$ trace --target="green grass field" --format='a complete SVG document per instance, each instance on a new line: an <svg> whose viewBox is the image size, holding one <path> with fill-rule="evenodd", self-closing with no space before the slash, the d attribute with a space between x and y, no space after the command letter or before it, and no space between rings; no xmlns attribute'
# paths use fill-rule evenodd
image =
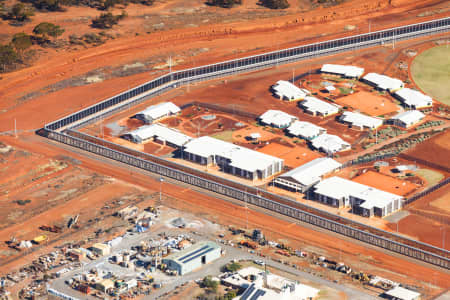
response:
<svg viewBox="0 0 450 300"><path fill-rule="evenodd" d="M231 130L227 130L225 131L211 135L211 137L228 142L232 142L232 137L233 131Z"/></svg>
<svg viewBox="0 0 450 300"><path fill-rule="evenodd" d="M413 61L411 68L411 73L414 81L424 92L440 102L450 105L450 45L442 45L427 50L417 56Z"/></svg>

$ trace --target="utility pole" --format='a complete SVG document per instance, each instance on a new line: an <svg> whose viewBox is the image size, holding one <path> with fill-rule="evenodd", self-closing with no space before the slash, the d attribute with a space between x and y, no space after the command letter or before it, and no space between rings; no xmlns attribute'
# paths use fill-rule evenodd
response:
<svg viewBox="0 0 450 300"><path fill-rule="evenodd" d="M161 204L162 201L162 184L164 180L162 176L161 175L159 180L160 182L160 187L159 200Z"/></svg>
<svg viewBox="0 0 450 300"><path fill-rule="evenodd" d="M292 69L292 84L295 84L295 78L294 73L294 69Z"/></svg>

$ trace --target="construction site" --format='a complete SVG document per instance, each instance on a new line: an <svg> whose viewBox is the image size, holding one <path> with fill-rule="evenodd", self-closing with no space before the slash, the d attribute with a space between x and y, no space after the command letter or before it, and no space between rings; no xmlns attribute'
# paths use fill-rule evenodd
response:
<svg viewBox="0 0 450 300"><path fill-rule="evenodd" d="M198 295L211 293L209 276L219 283L214 295L242 299L263 293L274 296L285 292L278 283L312 299L374 299L378 298L405 299L443 299L448 295L450 276L448 265L450 242L448 139L449 109L446 103L421 89L410 69L415 58L425 51L450 42L446 31L369 47L322 55L248 71L241 71L190 82L163 83L161 92L130 93L130 102L76 116L102 100L141 86L166 72L174 78L189 68L320 41L333 40L330 36L310 38L301 42L287 39L274 48L273 42L231 54L219 51L222 42L244 34L231 32L222 39L210 42L209 50L188 61L170 59L168 65L151 74L147 72L59 90L24 102L14 100L7 91L1 91L5 97L0 148L1 177L0 248L0 299L92 299L96 298L121 299L196 299ZM404 25L447 17L448 6L432 1L416 11L421 17L405 18ZM399 3L390 15L370 17L377 30L390 28L389 21L411 8ZM356 30L332 35L334 39L365 33L360 19ZM16 84L14 74L1 79L7 84ZM316 25L323 30L332 27L324 19ZM51 108L26 118L40 106ZM246 43L260 34L256 31L246 37ZM222 267L234 264L240 268L226 271ZM345 16L345 24L357 19ZM58 106L64 98L73 100Z"/></svg>

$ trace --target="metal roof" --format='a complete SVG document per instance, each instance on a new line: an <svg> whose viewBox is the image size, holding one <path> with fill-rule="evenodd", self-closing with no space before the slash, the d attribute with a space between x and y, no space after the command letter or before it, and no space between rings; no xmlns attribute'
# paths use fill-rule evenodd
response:
<svg viewBox="0 0 450 300"><path fill-rule="evenodd" d="M339 74L348 77L360 77L364 72L364 68L348 65L327 64L324 64L321 69L321 72Z"/></svg>
<svg viewBox="0 0 450 300"><path fill-rule="evenodd" d="M276 95L280 98L284 98L285 97L290 100L297 100L302 99L307 95L311 93L308 90L299 88L289 81L279 80L276 84L272 86L273 90L274 90Z"/></svg>
<svg viewBox="0 0 450 300"><path fill-rule="evenodd" d="M160 140L165 141L180 147L187 143L189 141L193 138L182 133L175 129L169 128L160 124L153 124L151 125L142 126L135 130L127 133L128 134L133 136L138 137L143 141L156 136Z"/></svg>
<svg viewBox="0 0 450 300"><path fill-rule="evenodd" d="M322 176L340 167L341 165L340 163L330 158L318 158L285 173L280 176L281 178L290 177L301 184L306 186L314 183L320 180Z"/></svg>
<svg viewBox="0 0 450 300"><path fill-rule="evenodd" d="M365 185L349 180L335 176L326 179L322 181L315 186L315 192L335 199L352 197L360 199L365 201L360 206L367 209L371 209L373 207L383 208L393 201L403 199L403 197L390 193Z"/></svg>
<svg viewBox="0 0 450 300"><path fill-rule="evenodd" d="M312 138L326 132L326 129L325 129L314 124L309 122L295 120L287 129L287 131L291 134L295 136L300 136L306 138Z"/></svg>
<svg viewBox="0 0 450 300"><path fill-rule="evenodd" d="M415 124L416 123L423 119L425 116L423 113L417 110L409 110L411 111L406 111L398 114L391 118L391 119L395 119L400 121L406 124L407 125Z"/></svg>
<svg viewBox="0 0 450 300"><path fill-rule="evenodd" d="M289 125L293 121L297 119L297 117L291 115L279 110L267 110L266 112L259 117L261 121L262 122L266 124L278 126L276 127L284 127Z"/></svg>
<svg viewBox="0 0 450 300"><path fill-rule="evenodd" d="M430 106L432 105L433 101L431 97L420 92L419 91L408 88L404 88L400 90L395 92L395 96L396 95L402 99L403 103L407 105L408 106L413 106L417 108L425 107Z"/></svg>
<svg viewBox="0 0 450 300"><path fill-rule="evenodd" d="M318 112L325 115L330 114L337 113L339 110L339 106L334 104L329 103L321 100L315 97L309 96L307 96L300 104L301 106L306 108L308 110L314 112Z"/></svg>
<svg viewBox="0 0 450 300"><path fill-rule="evenodd" d="M180 264L185 264L205 254L217 249L220 249L221 247L215 243L210 241L201 241L179 252L170 255L164 258L166 260L172 260Z"/></svg>
<svg viewBox="0 0 450 300"><path fill-rule="evenodd" d="M351 123L353 126L366 127L373 129L378 127L382 125L383 124L383 120L373 117L368 116L358 113L351 112L346 110L340 118L341 121Z"/></svg>
<svg viewBox="0 0 450 300"><path fill-rule="evenodd" d="M180 108L171 102L164 102L154 105L153 105L138 113L136 114L139 115L144 115L148 117L151 117L153 120L158 119L166 115L171 114L175 114L181 111Z"/></svg>
<svg viewBox="0 0 450 300"><path fill-rule="evenodd" d="M339 136L324 133L312 140L312 146L316 148L317 149L321 149L326 152L329 153L333 153L341 151L345 149L346 148L350 147L350 144L341 139Z"/></svg>
<svg viewBox="0 0 450 300"><path fill-rule="evenodd" d="M421 294L417 292L398 286L397 286L392 289L385 292L385 294L399 299L406 300L413 300L418 298Z"/></svg>
<svg viewBox="0 0 450 300"><path fill-rule="evenodd" d="M256 151L227 142L207 136L203 136L192 140L185 144L185 151L197 155L204 157L214 156L217 155L231 160L230 165L250 172L253 172L257 170L263 170L276 163L283 162L283 159L282 159Z"/></svg>
<svg viewBox="0 0 450 300"><path fill-rule="evenodd" d="M388 76L375 73L369 73L363 77L363 79L375 85L379 88L383 90L397 90L402 88L404 84L401 80L394 78L392 78Z"/></svg>

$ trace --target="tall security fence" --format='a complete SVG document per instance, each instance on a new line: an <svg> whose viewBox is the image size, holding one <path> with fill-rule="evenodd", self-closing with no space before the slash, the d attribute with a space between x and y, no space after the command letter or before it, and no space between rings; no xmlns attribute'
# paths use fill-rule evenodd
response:
<svg viewBox="0 0 450 300"><path fill-rule="evenodd" d="M119 151L110 148L105 140L101 145L78 137L59 132L71 128L79 127L118 112L130 106L184 85L267 68L306 59L349 51L356 49L375 46L398 41L443 32L450 31L450 17L436 20L358 35L281 50L200 67L174 72L155 79L46 125L39 133L59 142L75 147L158 174L192 185L196 186L276 212L352 238L448 269L450 268L448 251L427 244L412 240L331 214L299 203L295 204L292 200L263 191L254 190L246 186L242 189L220 183L217 178L203 178L178 169L167 166L167 161L163 160L158 163L134 156L130 149Z"/></svg>
<svg viewBox="0 0 450 300"><path fill-rule="evenodd" d="M409 204L423 197L424 197L440 188L450 183L450 177L449 177L435 185L421 192L416 194L409 198L404 201L405 205L408 204Z"/></svg>
<svg viewBox="0 0 450 300"><path fill-rule="evenodd" d="M207 179L164 165L145 159L146 158L152 159L157 157L139 151L140 158L133 154L138 151L126 148L131 154L122 152L73 136L54 131L42 130L41 134L59 142L124 163L182 182L208 190L229 197L282 214L313 225L380 247L448 269L450 269L449 252L433 246L406 238L338 216L295 202L287 198L262 191L242 185L245 189L241 189L220 183L216 180ZM73 131L72 133L81 137L89 137L83 133ZM111 142L101 140L101 142L110 146ZM269 198L275 196L277 201ZM90 137L92 141L97 138Z"/></svg>

